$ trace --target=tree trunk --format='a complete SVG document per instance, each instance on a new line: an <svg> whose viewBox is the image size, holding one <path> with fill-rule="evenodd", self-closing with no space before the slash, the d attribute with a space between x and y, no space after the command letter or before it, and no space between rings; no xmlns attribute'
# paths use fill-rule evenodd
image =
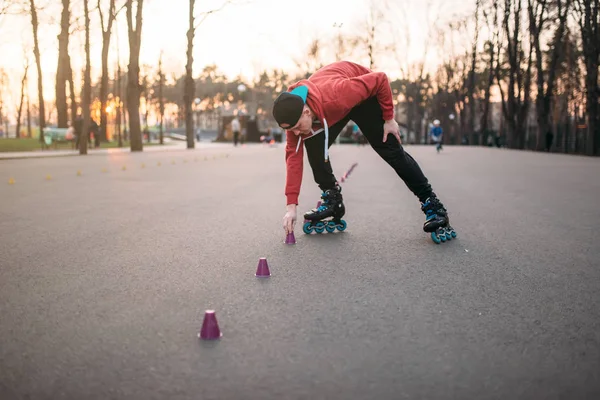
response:
<svg viewBox="0 0 600 400"><path fill-rule="evenodd" d="M600 58L600 20L599 16L600 0L587 0L579 3L584 3L580 23L583 46L584 61L586 68L586 77L585 81L586 89L586 109L587 119L586 146L585 153L590 156L597 155L600 147L600 108L598 105L600 94L600 88L598 84L598 73Z"/></svg>
<svg viewBox="0 0 600 400"><path fill-rule="evenodd" d="M115 80L115 89L116 109L116 127L118 139L118 148L123 147L123 143L121 126L122 116L122 105L121 78L121 74L120 63L118 62L117 68L117 72Z"/></svg>
<svg viewBox="0 0 600 400"><path fill-rule="evenodd" d="M82 129L80 134L79 147L80 155L84 155L87 154L88 145L88 141L91 123L90 107L91 103L91 68L90 45L90 22L88 4L88 0L84 0L85 35L85 49L86 65L84 75L84 83L82 99L83 123Z"/></svg>
<svg viewBox="0 0 600 400"><path fill-rule="evenodd" d="M162 52L159 61L159 86L158 88L159 104L160 123L159 128L159 139L160 145L164 145L163 132L163 123L165 108L164 100L163 95L164 80L164 76L162 68Z"/></svg>
<svg viewBox="0 0 600 400"><path fill-rule="evenodd" d="M193 42L195 29L194 24L194 6L195 0L189 0L189 28L187 32L187 53L186 74L184 88L184 94L183 98L185 111L185 120L186 130L187 148L190 149L195 147L193 126L193 115L192 104L195 92L195 86L192 67L193 63Z"/></svg>
<svg viewBox="0 0 600 400"><path fill-rule="evenodd" d="M45 124L45 112L43 92L43 78L41 66L41 61L38 37L38 21L37 12L34 0L30 0L30 6L32 25L33 30L34 50L38 79L37 88L38 86L39 118L39 126L40 134L39 139L43 149L45 146L44 134Z"/></svg>
<svg viewBox="0 0 600 400"><path fill-rule="evenodd" d="M491 88L494 82L495 64L494 54L495 54L494 44L490 42L490 63L489 68L488 81L485 89L485 93L482 117L481 115L480 130L482 135L486 135L488 129L489 115L490 106Z"/></svg>
<svg viewBox="0 0 600 400"><path fill-rule="evenodd" d="M27 133L27 137L31 139L32 137L31 115L31 111L29 94L27 95L27 99L26 108L27 106L26 113L26 117Z"/></svg>
<svg viewBox="0 0 600 400"><path fill-rule="evenodd" d="M127 15L128 33L130 50L128 70L127 97L127 107L129 118L129 128L130 145L131 151L143 151L143 142L141 132L140 115L139 111L140 101L140 92L139 75L140 71L139 62L139 56L141 43L142 21L143 0L137 0L136 20L135 27L133 25L133 0L127 0Z"/></svg>
<svg viewBox="0 0 600 400"><path fill-rule="evenodd" d="M469 143L474 145L473 140L475 132L475 120L476 108L474 95L475 89L476 66L478 38L479 34L479 18L480 0L476 0L475 21L475 35L472 48L471 61L471 67L469 73L468 100L469 99L468 133Z"/></svg>
<svg viewBox="0 0 600 400"><path fill-rule="evenodd" d="M600 144L600 132L599 109L598 104L599 100L598 77L598 63L593 60L588 60L586 63L587 68L586 85L586 102L587 124L586 154L592 156L598 155Z"/></svg>
<svg viewBox="0 0 600 400"><path fill-rule="evenodd" d="M61 30L58 36L58 59L56 77L56 97L57 123L59 128L66 128L68 125L68 112L66 88L68 72L70 68L69 63L70 63L68 50L69 42L70 14L70 0L62 0L61 26Z"/></svg>
<svg viewBox="0 0 600 400"><path fill-rule="evenodd" d="M108 64L108 59L112 27L115 17L115 0L111 0L109 6L109 13L106 28L104 26L104 18L101 7L100 0L98 0L98 10L100 18L102 33L102 47L101 56L102 70L100 90L101 115L100 120L100 141L107 141L107 119L106 106L108 94L109 79Z"/></svg>
<svg viewBox="0 0 600 400"><path fill-rule="evenodd" d="M543 150L544 146L544 138L546 133L550 131L550 126L551 102L553 94L556 77L556 71L560 55L562 39L564 33L567 15L571 0L567 0L563 6L563 0L557 0L558 14L559 21L553 45L552 53L548 70L548 78L545 80L543 62L543 55L540 43L540 37L543 32L543 25L546 18L546 3L542 1L540 10L529 0L528 5L530 28L531 44L535 50L536 56L537 87L536 104L536 108L538 129L536 141L536 150Z"/></svg>
<svg viewBox="0 0 600 400"><path fill-rule="evenodd" d="M71 109L71 122L73 123L77 117L77 106L76 95L74 85L72 68L69 60L69 68L68 75L67 79L68 79L70 93Z"/></svg>
<svg viewBox="0 0 600 400"><path fill-rule="evenodd" d="M20 99L17 116L15 137L18 139L20 138L20 133L22 114L23 102L24 104L25 90L27 81L27 77L29 65L28 62L25 67L25 69L21 84L21 90Z"/></svg>

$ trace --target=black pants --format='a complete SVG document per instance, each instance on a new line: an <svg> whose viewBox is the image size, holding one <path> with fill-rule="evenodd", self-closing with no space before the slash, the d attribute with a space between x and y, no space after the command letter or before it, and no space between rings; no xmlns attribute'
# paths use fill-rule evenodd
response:
<svg viewBox="0 0 600 400"><path fill-rule="evenodd" d="M233 138L234 146L237 146L240 134L240 132L238 131L234 131L233 134Z"/></svg>
<svg viewBox="0 0 600 400"><path fill-rule="evenodd" d="M384 121L381 108L376 98L372 97L350 110L351 112L345 118L329 128L329 147L333 144L343 128L351 120L357 124L361 131L372 147L380 156L384 160L395 170L398 175L421 202L434 195L431 187L416 161L405 151L394 135L388 134L386 142L383 142L383 127ZM314 179L322 191L334 188L337 182L332 170L331 161L325 162L324 157L324 132L322 132L304 142L309 162L313 171Z"/></svg>

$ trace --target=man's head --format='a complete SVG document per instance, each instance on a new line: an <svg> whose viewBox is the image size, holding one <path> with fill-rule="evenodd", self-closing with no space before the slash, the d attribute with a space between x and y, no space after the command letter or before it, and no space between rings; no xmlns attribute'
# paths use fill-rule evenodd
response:
<svg viewBox="0 0 600 400"><path fill-rule="evenodd" d="M436 127L440 125L440 121L436 119L436 120L433 121L434 126L436 126Z"/></svg>
<svg viewBox="0 0 600 400"><path fill-rule="evenodd" d="M312 126L312 114L310 109L306 104L306 100L309 89L305 86L300 86L289 92L281 93L274 102L273 111L273 115L279 126L282 128L292 132L296 135L308 133Z"/></svg>

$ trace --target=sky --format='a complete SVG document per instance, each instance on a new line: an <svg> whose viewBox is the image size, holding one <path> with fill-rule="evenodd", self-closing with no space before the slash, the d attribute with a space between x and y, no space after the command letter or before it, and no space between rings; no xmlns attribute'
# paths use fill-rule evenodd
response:
<svg viewBox="0 0 600 400"><path fill-rule="evenodd" d="M364 33L364 24L370 9L385 9L385 22L377 24L381 45L396 43L396 51L383 52L377 60L376 69L386 71L392 79L398 76L398 60L409 62L422 59L425 40L432 35L430 28L434 19L448 18L455 13L465 13L472 9L474 1L462 0L390 0L319 0L233 0L233 3L207 17L197 29L194 44L194 74L198 74L204 66L214 64L229 77L241 76L249 80L265 69L284 69L290 72L297 70L294 60L301 60L310 42L318 37L328 46L337 32L347 35ZM167 73L181 75L185 70L189 5L189 0L145 0L144 6L140 63L155 66L162 51L164 67ZM34 63L30 16L5 15L0 17L0 69L4 69L10 77L12 103L16 103L26 53ZM39 12L40 26L39 35L46 97L54 98L54 77L56 70L61 0L36 0L44 9ZM124 9L113 31L110 58L111 71L116 64L118 50L122 69L126 68L128 56L127 28ZM92 10L91 32L93 77L99 75L101 44L98 14L96 10ZM72 66L79 80L84 63L83 31L73 33L70 44ZM220 8L225 0L197 0L195 14L199 20L203 12ZM82 15L81 1L73 1L72 18ZM37 75L32 64L30 88L35 91ZM349 59L361 63L368 62L358 51ZM428 59L430 65L434 64L437 56L434 51L430 51ZM325 62L334 60L332 51L323 56ZM411 37L410 46L405 45L407 32Z"/></svg>

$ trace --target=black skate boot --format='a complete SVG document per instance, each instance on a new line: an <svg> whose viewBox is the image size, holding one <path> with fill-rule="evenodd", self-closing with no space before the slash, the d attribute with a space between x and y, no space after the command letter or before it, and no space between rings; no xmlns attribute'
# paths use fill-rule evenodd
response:
<svg viewBox="0 0 600 400"><path fill-rule="evenodd" d="M345 207L343 203L343 199L341 193L341 187L337 186L322 193L321 197L323 201L320 206L305 213L304 217L307 222L303 225L303 233L310 234L313 230L319 233L323 233L325 229L330 233L334 232L336 228L340 231L344 231L347 226L346 222L341 219L345 213Z"/></svg>
<svg viewBox="0 0 600 400"><path fill-rule="evenodd" d="M437 244L457 237L456 233L449 223L449 217L447 211L441 202L434 196L432 196L423 203L421 203L421 208L426 216L426 220L423 226L423 230L426 232L431 233L432 240Z"/></svg>

